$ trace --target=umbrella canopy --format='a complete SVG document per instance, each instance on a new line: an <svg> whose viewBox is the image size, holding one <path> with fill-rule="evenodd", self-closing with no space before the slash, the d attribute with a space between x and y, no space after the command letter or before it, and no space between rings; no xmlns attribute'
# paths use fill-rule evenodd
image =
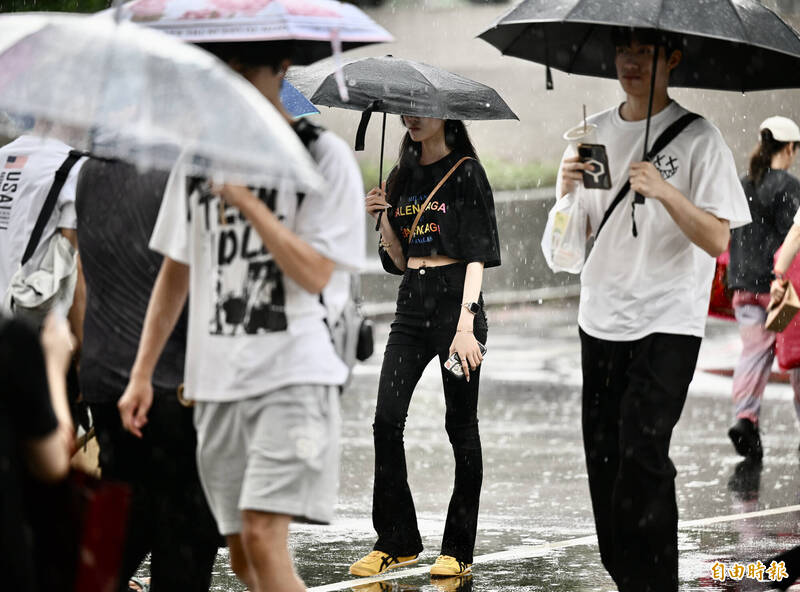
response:
<svg viewBox="0 0 800 592"><path fill-rule="evenodd" d="M355 60L345 64L342 69L350 100L344 101L339 94L334 74L330 72L330 67L313 67L290 71L290 80L315 104L363 111L369 108L379 112L422 116L443 119L472 120L519 119L494 89L475 81L442 69L421 63L388 56Z"/></svg>
<svg viewBox="0 0 800 592"><path fill-rule="evenodd" d="M742 91L800 87L800 36L776 14L755 0L638 0L631 2L584 0L524 0L498 19L478 36L508 55L532 61L570 73L610 78L616 78L614 63L615 49L611 39L611 30L618 26L656 30L681 35L683 58L681 64L671 73L670 86Z"/></svg>
<svg viewBox="0 0 800 592"><path fill-rule="evenodd" d="M319 111L299 90L290 83L284 79L282 82L280 93L280 100L284 107L293 117L298 118L320 113Z"/></svg>
<svg viewBox="0 0 800 592"><path fill-rule="evenodd" d="M252 85L208 53L159 32L128 23L97 16L19 13L0 16L0 111L55 124L68 131L68 144L103 156L123 158L145 168L171 169L179 150L191 157L190 174L221 177L231 181L255 184L273 183L289 178L301 186L316 187L323 183L309 154L282 116Z"/></svg>
<svg viewBox="0 0 800 592"><path fill-rule="evenodd" d="M345 50L369 44L393 41L393 37L356 6L332 0L188 0L135 0L122 6L120 10L123 18L152 27L190 42L227 42L296 40L297 51L293 61L297 64L307 64L332 55L336 44Z"/></svg>

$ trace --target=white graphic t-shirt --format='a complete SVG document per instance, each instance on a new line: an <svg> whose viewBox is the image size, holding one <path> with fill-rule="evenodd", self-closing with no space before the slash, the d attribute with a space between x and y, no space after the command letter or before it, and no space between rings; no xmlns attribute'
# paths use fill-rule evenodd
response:
<svg viewBox="0 0 800 592"><path fill-rule="evenodd" d="M333 348L324 319L326 315L318 294L311 294L283 274L246 218L211 192L208 180L186 177L179 163L172 171L150 244L151 248L190 267L189 322L185 378L186 397L202 401L232 401L258 395L293 384L341 385L349 372ZM314 145L320 159L336 162L337 175L328 176L325 191L301 194L288 181L278 186L254 189L254 193L278 216L282 223L326 257L337 263L337 270L359 271L364 262L364 235L363 187L359 170L347 145L332 133L324 132ZM337 299L337 295L326 289L326 298Z"/></svg>
<svg viewBox="0 0 800 592"><path fill-rule="evenodd" d="M0 296L5 293L13 275L19 268L24 252L48 193L55 179L55 173L67 157L71 147L59 140L29 135L23 135L0 149ZM37 248L24 268L31 271L38 268L47 250L48 242L58 229L76 229L75 192L79 171L85 159L81 159L73 167L60 193L53 213L45 227Z"/></svg>
<svg viewBox="0 0 800 592"><path fill-rule="evenodd" d="M588 334L599 339L629 341L660 332L704 337L715 259L690 241L660 202L652 198L634 208L638 237L632 234L631 203L635 193L631 191L612 213L588 257L581 274L579 325ZM663 177L695 205L721 219L729 220L731 229L750 222L750 213L731 152L717 128L705 119L693 121L651 161ZM606 145L612 184L611 190L587 190L580 184L576 191L594 232L598 228L605 212L623 184L628 180L630 164L641 160L645 121L630 122L623 120L616 107L588 118L597 126L597 143ZM651 119L650 144L673 122L688 112L674 101Z"/></svg>

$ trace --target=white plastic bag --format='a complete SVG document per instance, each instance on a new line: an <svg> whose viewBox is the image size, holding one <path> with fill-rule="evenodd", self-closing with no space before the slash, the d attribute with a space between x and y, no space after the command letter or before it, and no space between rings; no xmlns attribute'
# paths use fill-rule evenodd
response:
<svg viewBox="0 0 800 592"><path fill-rule="evenodd" d="M545 259L549 267L556 272L562 271L575 274L580 273L585 260L586 246L586 213L578 196L573 193L569 193L558 200L549 213L541 244Z"/></svg>
<svg viewBox="0 0 800 592"><path fill-rule="evenodd" d="M12 277L3 300L3 310L15 316L25 318L37 326L42 326L45 317L50 310L58 308L65 316L71 307L78 275L77 264L77 253L67 238L58 231L49 241L46 253L38 269L26 274L21 266Z"/></svg>

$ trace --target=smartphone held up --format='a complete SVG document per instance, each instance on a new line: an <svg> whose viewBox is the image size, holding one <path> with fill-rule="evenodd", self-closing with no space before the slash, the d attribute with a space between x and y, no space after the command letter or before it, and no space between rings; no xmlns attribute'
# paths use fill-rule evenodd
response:
<svg viewBox="0 0 800 592"><path fill-rule="evenodd" d="M611 189L611 183L610 175L608 171L608 159L605 146L601 144L582 144L578 145L577 149L581 162L591 165L591 170L586 170L582 171L584 187L588 189Z"/></svg>

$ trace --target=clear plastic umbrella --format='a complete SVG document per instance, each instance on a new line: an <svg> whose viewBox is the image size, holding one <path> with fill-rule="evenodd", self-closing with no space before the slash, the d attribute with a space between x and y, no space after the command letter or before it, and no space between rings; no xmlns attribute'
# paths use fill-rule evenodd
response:
<svg viewBox="0 0 800 592"><path fill-rule="evenodd" d="M127 22L116 22L110 17L34 13L0 14L0 109L17 117L34 117L40 130L47 122L59 126L63 138L76 148L89 150L98 155L125 159L143 168L170 169L180 151L189 162L189 174L251 184L272 184L288 178L305 187L315 187L323 183L307 151L283 118L254 87L210 54L162 33Z"/></svg>
<svg viewBox="0 0 800 592"><path fill-rule="evenodd" d="M293 64L308 64L336 53L337 49L346 50L369 44L394 41L392 35L354 5L330 0L135 0L120 7L121 17L153 27L191 42L233 42L293 40L296 49Z"/></svg>

